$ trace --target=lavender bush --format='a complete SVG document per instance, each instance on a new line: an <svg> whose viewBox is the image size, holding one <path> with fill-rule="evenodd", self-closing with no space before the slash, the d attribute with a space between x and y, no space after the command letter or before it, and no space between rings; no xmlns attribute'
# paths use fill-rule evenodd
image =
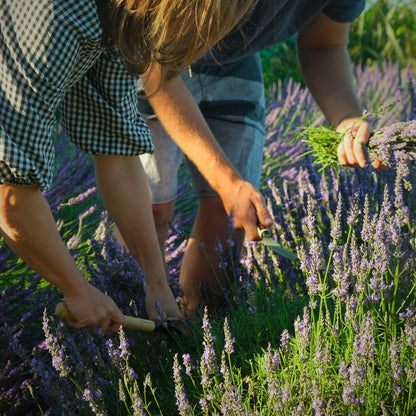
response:
<svg viewBox="0 0 416 416"><path fill-rule="evenodd" d="M2 275L3 280L16 282L14 286L5 287L0 298L1 323L0 414L100 415L273 415L410 415L416 412L415 378L416 364L416 307L415 302L416 260L416 171L414 165L381 173L370 168L317 171L311 155L301 158L306 149L301 140L293 141L294 132L300 126L323 123L322 116L307 90L290 80L270 91L271 102L267 116L267 137L262 191L276 220L274 236L281 244L297 252L300 262L279 257L255 243L247 242L241 265L233 270L239 281L238 287L228 293L228 305L223 315L202 317L201 322L192 323L186 336L166 331L148 334L129 331L103 336L95 331L75 332L52 314L60 295L39 281L29 270L21 280L23 265L16 260L11 260ZM65 147L53 189L48 195L65 241L79 265L96 286L112 295L124 313L144 317L143 275L131 258L111 238L111 220L107 218L96 192L91 163L60 137L56 144ZM356 69L358 93L369 112L392 99L397 105L388 108L378 121L380 127L410 120L414 111L408 92L409 81L416 75L409 69L401 70L394 64L385 64L383 69ZM186 234L190 220L195 199L188 191L189 177L182 173L180 194L184 204L178 207L168 246L169 278L174 292L179 294L178 275ZM9 255L6 246L0 245L0 256Z"/></svg>

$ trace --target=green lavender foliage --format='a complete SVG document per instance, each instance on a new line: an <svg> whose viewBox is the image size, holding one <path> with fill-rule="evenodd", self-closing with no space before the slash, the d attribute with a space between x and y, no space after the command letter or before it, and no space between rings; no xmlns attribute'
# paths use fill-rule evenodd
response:
<svg viewBox="0 0 416 416"><path fill-rule="evenodd" d="M303 154L302 157L312 153L314 158L314 163L320 166L320 172L331 166L338 171L339 167L337 152L337 148L342 141L344 134L339 132L328 126L318 126L314 127L307 127L301 130L296 136L296 140L302 139L305 144L311 149Z"/></svg>
<svg viewBox="0 0 416 416"><path fill-rule="evenodd" d="M245 264L255 282L246 293L246 307L239 317L230 311L231 332L225 329L222 337L214 335L218 343L206 342L213 339L212 326L204 324L203 351L190 366L188 356L185 363L175 362L175 372L182 375L174 381L180 385L182 401L188 404L180 414L219 414L338 415L355 414L362 415L414 414L416 405L414 389L416 354L412 325L415 320L415 217L413 213L416 201L410 185L415 186L415 169L407 172L392 169L388 172L341 170L338 179L333 175L322 176L309 169L307 160L292 174L289 161L286 166L266 165L267 176L274 172L278 175L268 182L271 209L281 225L274 236L298 247L308 296L293 295L293 285L287 285L292 265L254 249L248 251ZM252 311L255 315L264 312L264 300L280 290L295 296L292 305L276 300L279 306L274 316L279 341L273 332L268 333L269 344L262 344L262 353L247 355L247 343L238 344L241 327L253 328ZM287 316L284 311L307 299L303 312L283 331L277 329ZM380 124L396 121L405 113L396 105ZM305 110L311 111L308 100L297 100L297 104ZM283 137L278 149L282 152L287 148ZM226 349L230 338L234 339L233 350ZM293 114L287 113L282 119L293 121ZM302 224L300 228L289 225L292 221ZM197 366L205 358L210 365ZM272 147L267 155L279 154ZM255 334L262 334L258 327Z"/></svg>
<svg viewBox="0 0 416 416"><path fill-rule="evenodd" d="M47 287L11 253L0 238L1 310L0 343L0 413L8 416L50 414L93 415L262 414L407 415L416 413L415 380L416 350L415 273L415 221L416 203L402 176L396 177L393 170L381 173L340 169L339 175L316 173L311 155L298 159L306 150L301 141L293 142L293 132L300 126L322 124L323 118L309 94L302 89L299 73L287 67L286 62L296 63L293 38L265 68L265 78L270 88L264 168L262 188L276 221L274 236L284 246L297 251L306 268L275 256L254 243L247 243L242 267L232 272L239 277L239 290L228 293L229 304L224 313L193 323L187 336L166 332L147 334L128 332L105 337L94 332L76 333L53 316L53 309L61 294ZM117 293L123 312L143 316L143 286L140 271L105 235L111 225L96 194L91 160L62 140L57 140L58 168L54 188L47 194L65 242L84 273L104 291L119 282L121 291L128 290L128 299ZM410 62L415 56L414 0L405 3L377 0L375 9L353 27L350 46L354 62L372 65L354 68L359 97L370 112L391 100L398 104L382 117L381 127L410 118L408 95L404 93L409 77L415 79L415 74L387 61L378 66L374 61L387 57L397 61L400 55ZM189 177L184 169L181 173L177 215L173 225L178 229L189 229L196 198L188 191ZM172 232L167 243L171 286L177 292L177 280L185 239L180 233ZM388 42L377 13L384 13L399 42ZM210 374L205 384L201 384L207 368L200 365L204 357L210 358ZM354 51L354 42L366 46L367 55ZM373 239L366 240L365 229L373 231ZM361 280L351 278L353 266ZM387 257L382 242L389 241ZM344 274L350 277L349 284L339 277ZM288 73L293 77L278 84ZM321 264L311 261L321 257Z"/></svg>
<svg viewBox="0 0 416 416"><path fill-rule="evenodd" d="M256 243L246 243L241 266L229 271L239 279L238 287L228 292L228 305L221 315L201 315L201 320L191 323L187 336L164 331L152 335L130 331L104 337L93 331L84 333L69 329L48 310L43 315L44 344L31 361L32 370L45 382L38 389L31 387L36 398L43 396L42 406L48 405L54 414L67 414L63 403L73 403L69 410L84 415L213 415L217 414L248 415L346 415L413 414L416 410L415 378L416 364L416 264L416 196L405 183L402 173L393 169L387 172L359 169L340 169L339 174L320 175L312 166L312 157L297 158L306 151L302 143L293 141L293 130L287 126L298 125L301 120L319 120L319 110L296 84L283 84L276 94L275 106L270 107L267 120L268 131L263 192L277 223L273 235L281 244L298 252L299 263L275 255ZM108 221L104 217L97 227L90 251L85 252L82 244L73 250L85 254L86 269L97 286L114 294L125 313L143 316L143 291L141 274L108 237ZM390 108L379 122L384 126L409 115L406 89L402 88L396 93L402 104ZM169 243L170 269L173 273L183 250L184 235L172 230ZM368 83L361 98L371 107L372 98L366 99L365 94L373 85L385 82L383 72L379 72L380 79L374 80L374 72L360 72L360 81ZM297 103L282 115L276 124L273 111L286 106L288 102ZM416 171L412 170L406 178L407 183L416 186ZM291 155L282 163L268 163L280 154ZM398 68L392 65L389 70L398 75ZM73 206L83 203L80 198Z"/></svg>

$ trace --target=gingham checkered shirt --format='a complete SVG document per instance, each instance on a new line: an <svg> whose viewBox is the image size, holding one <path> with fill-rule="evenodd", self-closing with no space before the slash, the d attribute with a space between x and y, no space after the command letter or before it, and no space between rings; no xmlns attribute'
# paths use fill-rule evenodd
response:
<svg viewBox="0 0 416 416"><path fill-rule="evenodd" d="M0 8L0 184L7 183L39 186L43 191L51 185L54 163L54 153L52 133L56 124L55 109L60 108L62 123L72 141L83 150L92 154L103 154L136 155L153 151L149 130L138 111L137 79L130 77L122 60L113 56L101 46L101 28L94 0L1 0Z"/></svg>

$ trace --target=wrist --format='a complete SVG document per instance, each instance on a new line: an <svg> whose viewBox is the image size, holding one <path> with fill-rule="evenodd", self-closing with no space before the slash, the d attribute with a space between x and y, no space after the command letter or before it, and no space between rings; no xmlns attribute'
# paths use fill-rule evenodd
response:
<svg viewBox="0 0 416 416"><path fill-rule="evenodd" d="M215 179L215 182L210 184L212 187L220 196L229 194L235 192L236 188L240 186L244 182L245 182L241 176L235 168L230 164L221 164L216 168L212 171L217 173L211 176Z"/></svg>
<svg viewBox="0 0 416 416"><path fill-rule="evenodd" d="M364 116L362 112L355 111L347 114L339 118L333 125L334 129L338 131L343 131L350 127L354 123L364 118Z"/></svg>
<svg viewBox="0 0 416 416"><path fill-rule="evenodd" d="M140 265L144 275L144 282L145 290L149 290L153 291L160 287L164 285L167 281L165 266L163 261L154 261L148 264Z"/></svg>
<svg viewBox="0 0 416 416"><path fill-rule="evenodd" d="M58 287L61 291L65 297L77 297L86 290L86 287L91 284L81 275L73 277L73 276L60 284Z"/></svg>

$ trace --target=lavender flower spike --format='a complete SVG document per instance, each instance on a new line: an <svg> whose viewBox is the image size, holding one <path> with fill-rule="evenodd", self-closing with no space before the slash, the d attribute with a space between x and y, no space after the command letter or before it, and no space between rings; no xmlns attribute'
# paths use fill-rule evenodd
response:
<svg viewBox="0 0 416 416"><path fill-rule="evenodd" d="M175 354L174 359L173 370L174 374L175 390L176 401L177 407L181 416L191 416L191 407L187 399L181 377L180 373L181 369L178 359L178 354Z"/></svg>

